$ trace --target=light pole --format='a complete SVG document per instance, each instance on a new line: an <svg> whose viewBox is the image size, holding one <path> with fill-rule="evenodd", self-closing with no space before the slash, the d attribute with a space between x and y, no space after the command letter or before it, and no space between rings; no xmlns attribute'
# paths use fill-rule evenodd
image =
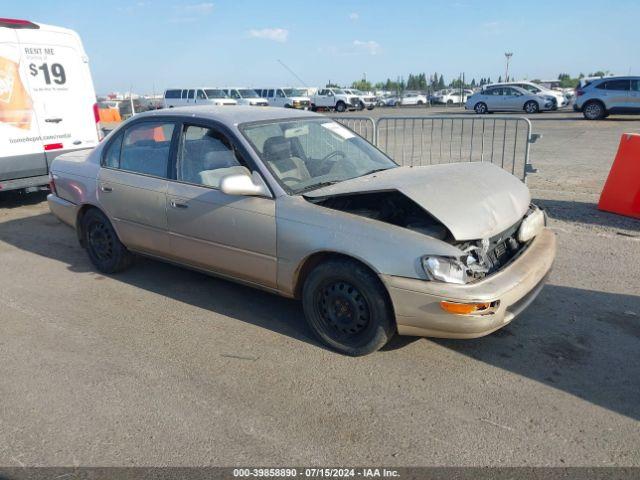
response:
<svg viewBox="0 0 640 480"><path fill-rule="evenodd" d="M505 78L505 82L508 82L509 80L509 64L510 60L513 55L513 53L511 52L505 52L506 63Z"/></svg>

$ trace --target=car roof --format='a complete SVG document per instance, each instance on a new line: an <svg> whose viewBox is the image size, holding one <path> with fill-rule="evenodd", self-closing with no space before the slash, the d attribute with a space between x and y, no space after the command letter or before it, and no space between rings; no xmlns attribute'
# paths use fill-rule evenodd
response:
<svg viewBox="0 0 640 480"><path fill-rule="evenodd" d="M630 75L626 76L616 76L594 77L587 77L579 80L584 80L588 81L592 83L603 81L616 80L627 80L640 79L640 76L637 76Z"/></svg>
<svg viewBox="0 0 640 480"><path fill-rule="evenodd" d="M228 124L238 124L257 121L265 121L306 117L313 118L323 117L330 121L331 119L323 115L308 111L300 110L294 110L277 107L235 106L215 106L208 105L204 106L189 106L166 109L154 110L137 114L136 118L160 116L191 117L206 119L215 120Z"/></svg>
<svg viewBox="0 0 640 480"><path fill-rule="evenodd" d="M516 86L519 84L524 84L533 85L537 87L544 88L542 86L530 81L526 81L521 81L499 82L484 85L484 87L503 86Z"/></svg>

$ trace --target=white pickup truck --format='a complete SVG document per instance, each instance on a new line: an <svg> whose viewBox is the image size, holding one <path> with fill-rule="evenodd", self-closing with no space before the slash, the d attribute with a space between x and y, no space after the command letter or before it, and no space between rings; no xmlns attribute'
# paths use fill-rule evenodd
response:
<svg viewBox="0 0 640 480"><path fill-rule="evenodd" d="M321 88L311 97L312 107L313 111L320 108L333 109L338 112L343 112L347 110L355 110L360 104L360 100L359 96L347 94L344 90L337 88Z"/></svg>

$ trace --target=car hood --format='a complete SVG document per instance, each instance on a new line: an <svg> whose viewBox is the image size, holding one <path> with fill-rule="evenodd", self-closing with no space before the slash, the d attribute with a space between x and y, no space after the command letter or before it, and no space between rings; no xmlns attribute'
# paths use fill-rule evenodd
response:
<svg viewBox="0 0 640 480"><path fill-rule="evenodd" d="M457 241L472 240L492 237L502 232L520 220L528 210L531 200L529 190L521 181L501 168L489 163L472 162L415 167L399 167L352 179L306 193L305 197L317 199L352 194L397 190L409 198L446 226Z"/></svg>

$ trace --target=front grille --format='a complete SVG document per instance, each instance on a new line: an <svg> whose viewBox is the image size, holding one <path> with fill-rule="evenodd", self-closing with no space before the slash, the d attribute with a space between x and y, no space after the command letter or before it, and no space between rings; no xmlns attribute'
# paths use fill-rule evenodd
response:
<svg viewBox="0 0 640 480"><path fill-rule="evenodd" d="M359 103L359 98L351 98L350 101L351 105L358 105Z"/></svg>

